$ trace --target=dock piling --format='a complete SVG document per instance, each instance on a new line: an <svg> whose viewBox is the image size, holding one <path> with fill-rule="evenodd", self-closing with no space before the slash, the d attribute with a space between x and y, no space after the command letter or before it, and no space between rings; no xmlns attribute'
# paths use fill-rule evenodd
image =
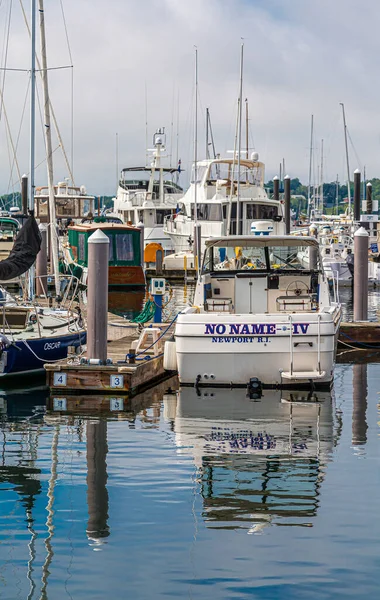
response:
<svg viewBox="0 0 380 600"><path fill-rule="evenodd" d="M354 173L354 219L356 222L360 222L361 204L361 173L359 169L356 169Z"/></svg>
<svg viewBox="0 0 380 600"><path fill-rule="evenodd" d="M27 175L23 174L21 181L21 191L22 211L23 215L27 215L28 213L28 179Z"/></svg>
<svg viewBox="0 0 380 600"><path fill-rule="evenodd" d="M354 234L354 317L354 321L364 321L368 320L368 240L369 238L368 233L364 227L360 227Z"/></svg>
<svg viewBox="0 0 380 600"><path fill-rule="evenodd" d="M279 199L279 177L277 176L276 175L273 179L273 199L278 201Z"/></svg>
<svg viewBox="0 0 380 600"><path fill-rule="evenodd" d="M290 225L291 221L290 214L290 200L291 196L290 191L290 183L291 183L289 174L284 177L284 191L285 213L285 234L288 235L290 234Z"/></svg>
<svg viewBox="0 0 380 600"><path fill-rule="evenodd" d="M87 311L87 359L97 359L105 363L107 359L107 325L108 303L108 276L109 254L109 238L99 228L88 238L88 289L87 294L88 298Z"/></svg>
<svg viewBox="0 0 380 600"><path fill-rule="evenodd" d="M372 183L370 182L368 182L366 188L367 186L367 193L366 210L367 214L371 214L373 210L372 195Z"/></svg>

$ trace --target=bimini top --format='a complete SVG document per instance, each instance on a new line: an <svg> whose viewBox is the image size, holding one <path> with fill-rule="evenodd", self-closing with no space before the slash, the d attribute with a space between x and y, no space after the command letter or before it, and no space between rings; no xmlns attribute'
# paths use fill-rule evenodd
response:
<svg viewBox="0 0 380 600"><path fill-rule="evenodd" d="M279 246L290 247L319 246L318 240L310 236L274 236L276 235L260 236L251 235L249 236L226 236L218 238L208 238L205 243L207 248L212 246L221 247L274 247L281 247Z"/></svg>

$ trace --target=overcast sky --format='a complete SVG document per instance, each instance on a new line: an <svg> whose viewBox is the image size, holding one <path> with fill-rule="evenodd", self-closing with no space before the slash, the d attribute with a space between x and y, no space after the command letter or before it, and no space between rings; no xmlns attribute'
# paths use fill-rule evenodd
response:
<svg viewBox="0 0 380 600"><path fill-rule="evenodd" d="M241 37L244 41L244 98L248 98L250 142L265 163L267 179L278 173L280 160L285 157L287 173L307 183L308 178L311 113L315 120L315 174L318 166L322 137L325 149L324 180L346 180L343 129L340 102L345 102L348 129L353 143L350 147L351 172L365 165L368 177L379 176L380 142L378 60L380 44L377 34L380 21L380 4L374 0L362 0L360 4L351 0L109 0L63 0L74 71L74 175L77 184L85 184L89 192L96 194L114 194L116 190L116 132L119 140L119 168L145 163L146 133L146 101L150 148L152 135L157 127L165 126L168 135L167 148L174 164L177 156L177 115L179 106L178 145L186 180L193 151L194 85L194 45L199 49L199 159L205 155L205 109L209 106L217 151L223 155L233 149L239 79L239 62ZM0 40L1 66L23 69L29 66L30 43L18 0L0 0ZM49 67L71 65L60 0L44 0ZM71 161L71 69L49 71L51 97L68 154ZM16 144L28 83L28 73L8 71L5 78L4 98L12 136ZM0 193L8 192L10 175L9 143L3 111L0 126ZM21 173L28 171L28 138L29 116L27 107L22 124L17 153ZM55 153L55 181L63 180L68 174L58 149ZM44 158L41 118L37 116L37 164ZM44 163L36 170L36 185L46 185L46 169ZM9 12L12 3L9 44L6 44ZM23 0L29 17L30 1Z"/></svg>

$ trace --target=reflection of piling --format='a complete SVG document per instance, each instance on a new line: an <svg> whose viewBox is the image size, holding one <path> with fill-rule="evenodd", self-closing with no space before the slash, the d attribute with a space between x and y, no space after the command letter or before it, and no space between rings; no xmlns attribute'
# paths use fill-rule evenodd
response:
<svg viewBox="0 0 380 600"><path fill-rule="evenodd" d="M108 278L109 256L109 239L101 230L97 230L88 238L88 288L87 295L88 299L87 306L87 358L92 359L98 359L105 362L107 358L107 324L108 302Z"/></svg>
<svg viewBox="0 0 380 600"><path fill-rule="evenodd" d="M361 202L361 173L359 169L356 169L354 173L354 219L356 222L360 222Z"/></svg>
<svg viewBox="0 0 380 600"><path fill-rule="evenodd" d="M109 536L108 517L108 507L109 501L107 487L107 466L106 459L108 450L107 441L107 423L104 419L100 421L94 422L88 421L87 426L87 495L88 513L89 517L86 531L89 538L94 539L100 539Z"/></svg>
<svg viewBox="0 0 380 600"><path fill-rule="evenodd" d="M25 215L29 214L28 213L28 179L27 175L23 175L21 181L21 193L22 209L22 213Z"/></svg>
<svg viewBox="0 0 380 600"><path fill-rule="evenodd" d="M290 224L291 220L290 215L290 201L291 197L290 192L290 183L291 183L289 174L288 176L287 174L284 179L284 191L285 213L285 231L286 235L290 235Z"/></svg>
<svg viewBox="0 0 380 600"><path fill-rule="evenodd" d="M366 419L367 401L367 364L355 364L353 367L353 403L352 426L352 445L362 445L366 443L367 439L367 431L368 427Z"/></svg>
<svg viewBox="0 0 380 600"><path fill-rule="evenodd" d="M354 233L354 317L354 321L363 321L368 319L368 237L369 239L368 233L362 226Z"/></svg>
<svg viewBox="0 0 380 600"><path fill-rule="evenodd" d="M279 180L278 176L275 176L273 179L273 199L278 201L279 199Z"/></svg>

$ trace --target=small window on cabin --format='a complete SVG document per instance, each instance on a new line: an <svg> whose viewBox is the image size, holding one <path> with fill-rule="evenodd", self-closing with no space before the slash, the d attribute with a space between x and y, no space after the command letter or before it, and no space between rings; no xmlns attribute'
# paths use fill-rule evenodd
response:
<svg viewBox="0 0 380 600"><path fill-rule="evenodd" d="M85 257L86 235L85 233L79 233L78 236L78 260L81 261L85 261Z"/></svg>
<svg viewBox="0 0 380 600"><path fill-rule="evenodd" d="M114 260L114 254L113 241L114 237L113 235L108 233L105 231L102 232L105 233L109 239L110 243L109 244L109 262L115 261Z"/></svg>
<svg viewBox="0 0 380 600"><path fill-rule="evenodd" d="M166 217L171 215L171 210L161 209L157 209L156 212L156 224L161 225L163 225L165 221Z"/></svg>
<svg viewBox="0 0 380 600"><path fill-rule="evenodd" d="M139 210L138 213L138 221L144 223L144 212L143 210Z"/></svg>
<svg viewBox="0 0 380 600"><path fill-rule="evenodd" d="M133 237L131 234L126 233L124 234L120 234L116 235L116 253L118 261L125 261L130 262L134 260Z"/></svg>

